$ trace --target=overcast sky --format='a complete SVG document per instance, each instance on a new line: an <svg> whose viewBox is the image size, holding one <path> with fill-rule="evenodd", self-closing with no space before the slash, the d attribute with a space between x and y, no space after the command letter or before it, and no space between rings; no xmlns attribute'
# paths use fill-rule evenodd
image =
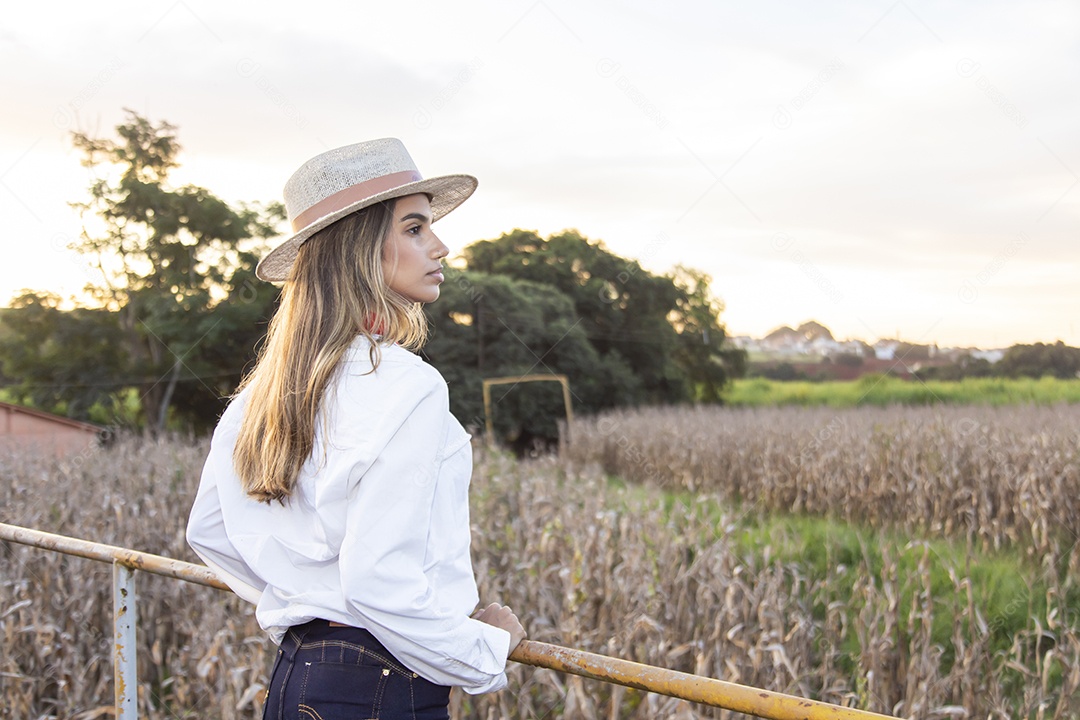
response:
<svg viewBox="0 0 1080 720"><path fill-rule="evenodd" d="M73 295L90 277L83 259L64 248L81 226L67 203L85 198L89 178L70 142L70 130L109 135L127 108L177 125L184 150L175 182L199 184L230 201L279 199L284 180L307 158L332 147L384 136L401 137L425 175L468 171L481 179L476 196L435 227L453 251L519 226L548 234L570 227L659 273L681 263L709 272L730 332L759 336L778 326L817 319L839 336L989 347L1058 339L1080 346L1080 5L1067 2L877 2L761 3L536 1L229 3L184 0L176 2L21 3L6 9L0 37L4 106L0 138L0 205L6 261L0 264L0 302L25 287Z"/></svg>

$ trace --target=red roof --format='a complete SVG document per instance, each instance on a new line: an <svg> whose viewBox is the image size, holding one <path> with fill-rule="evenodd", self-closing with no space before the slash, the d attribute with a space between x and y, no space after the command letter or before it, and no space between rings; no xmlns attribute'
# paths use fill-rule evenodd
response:
<svg viewBox="0 0 1080 720"><path fill-rule="evenodd" d="M106 428L93 424L80 421L31 408L12 404L4 402L0 402L0 410L6 410L27 415L69 427L95 433L105 432Z"/></svg>

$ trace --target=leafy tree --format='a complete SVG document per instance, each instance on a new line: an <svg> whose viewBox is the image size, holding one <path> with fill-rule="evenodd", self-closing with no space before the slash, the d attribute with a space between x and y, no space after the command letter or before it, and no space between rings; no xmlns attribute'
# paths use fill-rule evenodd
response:
<svg viewBox="0 0 1080 720"><path fill-rule="evenodd" d="M90 186L90 200L76 205L88 222L74 249L90 256L101 273L102 283L86 288L106 307L118 312L124 347L140 395L147 425L153 431L163 430L173 405L194 424L202 426L216 417L220 396L233 386L259 331L253 322L245 333L243 322L266 315L276 293L250 281L256 258L251 240L273 237L282 212L280 206L233 208L206 189L191 184L175 188L169 184L169 172L177 167L180 149L173 126L163 121L157 125L129 110L127 121L116 128L118 139L91 137L82 133L73 133L74 145L83 152L83 164L100 175ZM236 351L246 348L244 353L222 358L220 345ZM175 394L183 383L182 398Z"/></svg>
<svg viewBox="0 0 1080 720"><path fill-rule="evenodd" d="M1031 345L1015 345L1007 349L1004 356L996 368L997 373L1011 377L1027 376L1037 378L1047 374L1058 378L1065 379L1074 378L1080 375L1080 348L1067 346L1061 340L1053 344L1036 343Z"/></svg>
<svg viewBox="0 0 1080 720"><path fill-rule="evenodd" d="M756 378L763 378L771 380L782 381L810 380L810 377L804 372L799 370L792 364L788 362L781 362L777 363L757 363L749 370L748 376Z"/></svg>
<svg viewBox="0 0 1080 720"><path fill-rule="evenodd" d="M965 353L955 361L944 365L930 366L919 369L914 375L918 378L924 380L930 380L957 381L967 377L991 377L994 373L994 365L984 358L977 358Z"/></svg>
<svg viewBox="0 0 1080 720"><path fill-rule="evenodd" d="M129 110L125 122L116 127L116 138L96 138L76 131L72 141L95 176L86 201L72 204L80 211L85 226L73 249L90 257L101 279L85 289L97 309L83 308L63 318L52 297L30 294L4 320L11 330L3 352L5 375L17 379L24 391L34 385L39 389L27 396L52 407L67 404L83 413L89 396L85 386L65 381L82 373L96 373L99 386L116 391L121 385L138 390L144 425L154 433L164 429L171 413L179 420L199 429L212 425L221 409L221 397L229 394L236 385L275 301L277 289L253 279L260 243L273 235L284 212L280 205L232 207L204 188L192 185L172 187L168 174L177 167L180 150L175 127L165 122L155 124ZM14 345L58 350L43 354L38 369L28 369ZM82 326L98 332L106 345L79 340ZM53 389L47 393L41 388L51 380ZM35 324L34 318L48 320L44 325Z"/></svg>
<svg viewBox="0 0 1080 720"><path fill-rule="evenodd" d="M550 285L486 274L448 268L439 301L427 308L433 334L423 353L441 370L449 385L452 411L466 424L483 429L482 379L548 373L566 374L569 379L575 411L585 412L602 408L613 384L634 391L638 381L624 364L602 360L584 334L569 298ZM492 397L495 428L499 437L510 440L522 434L557 438L555 420L565 415L561 388L555 383L524 383L494 387Z"/></svg>
<svg viewBox="0 0 1080 720"><path fill-rule="evenodd" d="M837 365L848 367L861 367L864 363L864 356L859 354L843 352L836 355L834 360Z"/></svg>
<svg viewBox="0 0 1080 720"><path fill-rule="evenodd" d="M611 253L601 242L592 242L571 229L544 239L534 232L517 229L494 240L476 242L465 249L462 256L470 270L527 280L554 286L572 300L581 327L602 360L629 368L639 383L605 399L605 406L682 401L695 398L716 400L720 389L731 376L741 374L745 361L740 351L721 352L725 335L718 318L720 309L709 297L709 277L682 267L675 277L656 276L642 268L639 263Z"/></svg>
<svg viewBox="0 0 1080 720"><path fill-rule="evenodd" d="M121 334L117 314L103 309L77 308L68 312L60 309L61 298L53 294L27 291L13 300L4 317L5 332L0 342L3 375L9 380L8 391L13 400L88 421L92 407L99 406L107 410L114 406L117 392L122 384L120 378L127 373L126 359L120 349Z"/></svg>
<svg viewBox="0 0 1080 720"><path fill-rule="evenodd" d="M922 379L958 380L968 377L1026 377L1037 378L1048 375L1061 379L1070 379L1080 376L1080 349L1066 345L1061 341L1052 344L1038 343L1027 345L1015 345L1008 348L1000 361L992 363L985 359L964 355L954 362L947 365L923 368L917 374Z"/></svg>
<svg viewBox="0 0 1080 720"><path fill-rule="evenodd" d="M895 350L895 357L910 363L929 360L931 357L930 346L906 342L899 342Z"/></svg>
<svg viewBox="0 0 1080 720"><path fill-rule="evenodd" d="M747 356L744 350L725 346L726 330L718 320L722 306L711 297L710 289L711 278L705 273L680 265L675 268L674 282L681 294L676 303L676 307L667 317L678 333L674 354L675 363L681 368L692 385L694 399L710 402L719 402L724 385L734 377L741 377L746 373Z"/></svg>

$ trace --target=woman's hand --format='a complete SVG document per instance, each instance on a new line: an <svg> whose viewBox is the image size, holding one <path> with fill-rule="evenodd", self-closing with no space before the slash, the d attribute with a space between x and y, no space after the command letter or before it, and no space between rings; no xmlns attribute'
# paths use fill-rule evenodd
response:
<svg viewBox="0 0 1080 720"><path fill-rule="evenodd" d="M508 651L508 657L523 639L527 638L527 633L517 617L509 607L496 603L492 603L486 607L474 613L473 618L507 631L512 635Z"/></svg>

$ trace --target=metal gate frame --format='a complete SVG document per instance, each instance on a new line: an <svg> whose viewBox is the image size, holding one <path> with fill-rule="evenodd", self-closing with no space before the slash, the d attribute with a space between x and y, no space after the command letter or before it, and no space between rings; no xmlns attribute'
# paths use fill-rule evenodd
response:
<svg viewBox="0 0 1080 720"><path fill-rule="evenodd" d="M511 384L515 385L526 382L549 381L560 382L562 389L567 427L568 440L573 423L573 412L570 389L567 376L563 374L528 374L528 375L487 378L482 380L482 390L485 415L485 422L486 438L489 445L494 441L493 411L491 405L490 388L496 385Z"/></svg>

